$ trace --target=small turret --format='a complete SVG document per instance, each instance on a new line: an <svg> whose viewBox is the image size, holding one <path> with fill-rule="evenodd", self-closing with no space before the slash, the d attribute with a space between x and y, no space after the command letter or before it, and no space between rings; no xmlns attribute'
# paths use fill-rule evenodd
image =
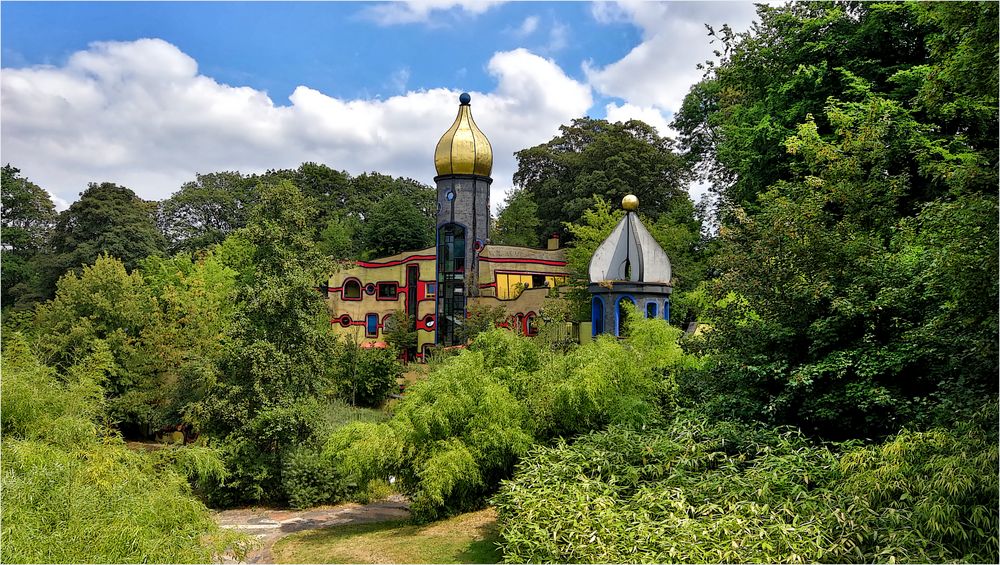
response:
<svg viewBox="0 0 1000 565"><path fill-rule="evenodd" d="M626 211L626 215L598 247L591 259L589 270L590 285L588 289L592 296L592 335L607 333L622 337L625 327L626 310L622 306L627 302L635 306L639 314L649 318L669 319L671 286L671 267L669 258L639 219L637 213L639 202L636 196L629 194L622 199L622 206Z"/></svg>

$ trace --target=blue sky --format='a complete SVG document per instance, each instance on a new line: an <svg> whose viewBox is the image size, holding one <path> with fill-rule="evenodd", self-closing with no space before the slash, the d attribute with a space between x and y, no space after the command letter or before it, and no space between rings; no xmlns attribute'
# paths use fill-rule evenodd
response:
<svg viewBox="0 0 1000 565"><path fill-rule="evenodd" d="M495 146L494 207L510 189L516 164L512 152L550 139L562 125L579 116L645 119L669 136L667 125L687 89L700 75L694 66L712 55L703 25L728 23L738 30L746 29L755 11L751 4L723 2L609 3L424 0L416 3L288 2L5 2L0 5L2 159L48 190L62 207L93 181L119 181L149 199L165 198L196 174L230 169L250 173L314 160L357 174L371 169L431 182L433 171L429 157L438 136L451 124L459 91L473 92L473 114Z"/></svg>

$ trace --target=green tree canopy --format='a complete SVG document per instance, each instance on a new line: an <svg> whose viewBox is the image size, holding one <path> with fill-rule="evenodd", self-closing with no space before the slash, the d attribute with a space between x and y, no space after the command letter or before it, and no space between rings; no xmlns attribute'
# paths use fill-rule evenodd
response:
<svg viewBox="0 0 1000 565"><path fill-rule="evenodd" d="M758 5L758 22L746 33L733 34L727 26L711 34L721 42L720 63L708 65L704 80L693 87L673 123L690 158L712 182L724 213L738 207L755 211L757 199L774 183L790 176L795 160L785 151L783 143L809 115L814 116L820 135L830 135L835 127L825 118L829 98L845 101L862 101L871 92L905 104L922 123L934 122L935 130L926 149L940 153L943 160L957 159L969 149L979 155L994 155L980 162L973 181L981 190L996 190L996 171L985 165L995 158L997 144L996 3L955 2L947 3L799 2L775 7ZM915 178L911 193L925 199L941 193L942 186L929 180L929 163L914 163L913 157L892 162L893 171L904 171Z"/></svg>
<svg viewBox="0 0 1000 565"><path fill-rule="evenodd" d="M494 228L489 238L495 244L531 247L538 247L540 240L539 233L540 221L538 217L538 207L525 189L516 189L508 195L503 208L498 215Z"/></svg>
<svg viewBox="0 0 1000 565"><path fill-rule="evenodd" d="M361 229L361 237L366 256L373 257L391 255L405 251L425 248L434 244L434 219L420 209L419 205L403 193L391 193L372 206L365 214Z"/></svg>
<svg viewBox="0 0 1000 565"><path fill-rule="evenodd" d="M673 141L659 136L654 128L638 120L616 123L580 117L567 126L561 126L559 135L547 143L516 152L518 166L513 183L535 202L540 223L538 239L554 233L571 236L564 223L578 221L596 196L612 202L619 202L624 195L631 193L639 198L642 211L655 220L673 207L676 202L688 199L687 186L690 176L687 166L673 149Z"/></svg>
<svg viewBox="0 0 1000 565"><path fill-rule="evenodd" d="M44 248L56 217L55 208L47 192L21 175L20 170L8 164L3 166L0 181L0 193L2 197L2 225L0 233L2 244L2 295L0 299L5 307L16 302L40 297L37 268L34 259Z"/></svg>
<svg viewBox="0 0 1000 565"><path fill-rule="evenodd" d="M255 201L256 180L235 171L196 175L196 180L185 183L180 190L159 204L158 220L160 227L168 241L171 252L196 250L218 243L235 230L245 226L249 212Z"/></svg>
<svg viewBox="0 0 1000 565"><path fill-rule="evenodd" d="M59 215L52 234L51 245L52 256L45 262L49 283L54 290L54 282L68 270L79 270L83 265L92 263L103 253L119 258L129 270L135 268L140 261L151 255L164 253L165 241L154 221L156 203L142 200L130 189L111 183L91 183L78 200Z"/></svg>
<svg viewBox="0 0 1000 565"><path fill-rule="evenodd" d="M826 437L877 437L896 432L902 424L927 425L937 418L961 418L973 397L997 394L997 159L996 124L997 38L981 31L997 25L997 4L803 3L774 8L760 7L761 23L745 35L723 35L726 56L690 94L676 123L689 149L712 174L723 205L710 348L719 367L704 387L718 393L709 401L717 412L792 424ZM962 86L948 76L973 64L984 76ZM982 38L991 45L970 44L966 36Z"/></svg>
<svg viewBox="0 0 1000 565"><path fill-rule="evenodd" d="M318 400L332 393L336 340L329 326L329 313L316 285L332 273L332 264L316 252L309 230L314 215L308 199L289 181L279 181L275 184L262 184L259 202L251 213L247 226L231 235L223 245L232 260L251 269L252 273L237 290L233 318L223 337L224 350L219 361L219 377L196 411L201 429L219 441L231 474L224 485L212 492L218 502L288 500L282 481L284 459L296 448L313 439L319 427Z"/></svg>

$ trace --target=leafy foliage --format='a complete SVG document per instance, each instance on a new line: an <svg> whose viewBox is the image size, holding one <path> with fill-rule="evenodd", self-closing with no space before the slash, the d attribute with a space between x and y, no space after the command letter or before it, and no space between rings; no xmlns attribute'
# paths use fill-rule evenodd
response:
<svg viewBox="0 0 1000 565"><path fill-rule="evenodd" d="M185 251L189 252L206 248L221 241L231 233L246 225L248 215L256 200L256 180L235 171L196 175L196 180L185 183L180 189L159 205L158 222L169 243L170 252Z"/></svg>
<svg viewBox="0 0 1000 565"><path fill-rule="evenodd" d="M384 331L384 335L386 343L398 350L409 354L416 352L417 340L417 334L415 322L413 317L408 315L405 311L400 309L391 313L386 321Z"/></svg>
<svg viewBox="0 0 1000 565"><path fill-rule="evenodd" d="M922 426L966 415L970 397L996 394L997 263L996 90L978 90L997 83L996 39L982 30L996 28L997 6L982 4L817 3L758 8L762 22L744 35L722 30L723 58L692 91L675 122L692 157L706 168L722 198L722 225L714 268L721 276L709 287L713 328L705 345L717 364L707 382L710 406L716 415L791 424L828 438L886 436L906 424ZM954 79L955 70L974 64L983 78L960 86ZM968 33L985 41L974 45L962 38Z"/></svg>
<svg viewBox="0 0 1000 565"><path fill-rule="evenodd" d="M416 203L404 194L390 194L380 200L365 213L365 220L362 225L361 236L368 256L377 257L396 254L404 251L425 248L434 244L434 222L432 217L422 212Z"/></svg>
<svg viewBox="0 0 1000 565"><path fill-rule="evenodd" d="M313 441L323 424L318 399L332 393L335 339L329 327L325 305L314 285L327 274L327 263L316 253L307 228L311 213L301 192L285 180L278 184L262 186L259 205L252 212L247 227L230 236L245 242L235 247L247 254L245 260L253 275L246 286L238 287L232 322L226 328L223 351L218 362L219 374L203 401L191 411L203 430L219 441L231 476L211 494L214 500L227 505L242 501L285 501L288 495L281 486L285 457L298 446Z"/></svg>
<svg viewBox="0 0 1000 565"><path fill-rule="evenodd" d="M110 358L106 349L66 371L66 383L60 382L54 371L39 364L28 352L27 344L17 335L5 337L2 388L3 525L1 553L4 562L148 562L205 563L235 544L245 549L248 540L238 535L220 531L208 509L192 495L184 475L163 457L129 451L121 440L96 423L103 396L100 385ZM177 455L173 461L199 461L219 472L218 459L202 451L195 455Z"/></svg>
<svg viewBox="0 0 1000 565"><path fill-rule="evenodd" d="M673 141L659 136L651 126L636 120L617 123L580 117L567 126L561 126L559 135L547 143L517 152L518 169L514 176L515 185L536 204L540 228L536 240L553 233L571 235L564 224L577 221L591 205L594 197L616 202L629 192L638 196L643 208L656 220L661 213L669 212L677 202L690 200L686 193L687 167L673 149Z"/></svg>
<svg viewBox="0 0 1000 565"><path fill-rule="evenodd" d="M397 380L402 376L402 367L399 361L397 350L389 348L383 349L375 348L363 349L356 343L346 340L341 342L336 363L338 369L335 381L338 397L352 405L372 408L377 407L398 387Z"/></svg>
<svg viewBox="0 0 1000 565"><path fill-rule="evenodd" d="M169 259L154 257L143 262L144 271L128 272L122 262L111 257L101 255L93 265L85 266L80 276L70 272L58 282L56 298L38 307L35 323L36 345L43 361L63 371L99 350L107 350L110 356L104 388L107 399L107 415L125 431L145 436L159 427L191 421L187 409L202 397L216 376L215 363L221 354L220 338L231 317L235 272L221 265L213 254L205 254L197 262L184 255Z"/></svg>
<svg viewBox="0 0 1000 565"><path fill-rule="evenodd" d="M2 226L0 230L0 238L3 242L3 248L0 252L3 264L2 275L2 294L0 298L5 307L15 303L28 303L40 298L36 292L39 285L37 257L43 250L56 216L55 208L46 191L19 174L20 170L8 164L3 166L0 176L0 193L2 197Z"/></svg>
<svg viewBox="0 0 1000 565"><path fill-rule="evenodd" d="M67 270L78 271L84 265L92 263L102 254L108 254L121 260L128 269L135 268L140 261L151 255L160 254L165 250L165 241L155 222L155 203L142 200L130 189L110 183L91 183L76 202L59 215L51 236L51 255L46 261L50 293L54 289L55 283Z"/></svg>
<svg viewBox="0 0 1000 565"><path fill-rule="evenodd" d="M681 417L668 427L643 431L620 426L582 437L571 446L562 441L553 447L537 447L519 464L517 474L494 496L507 562L749 562L996 561L997 555L996 412L996 404L982 412L984 418L964 429L906 433L879 447L840 446L847 451L839 457L834 446L812 444L798 433L721 423L712 425L698 418Z"/></svg>
<svg viewBox="0 0 1000 565"><path fill-rule="evenodd" d="M687 361L676 343L678 332L661 321L635 318L631 339L624 342L609 338L581 347L564 356L543 351L539 342L499 328L480 333L467 350L442 362L424 379L411 386L388 423L353 424L334 431L325 445L337 474L361 490L372 482L395 476L400 480L402 489L412 495L412 510L417 520L428 520L476 506L512 471L515 464L535 442L586 432L614 423L640 425L657 421L672 408L672 371Z"/></svg>
<svg viewBox="0 0 1000 565"><path fill-rule="evenodd" d="M538 217L538 207L525 189L516 189L507 196L504 206L500 212L491 231L491 242L500 245L535 247L539 244L539 231L540 221Z"/></svg>

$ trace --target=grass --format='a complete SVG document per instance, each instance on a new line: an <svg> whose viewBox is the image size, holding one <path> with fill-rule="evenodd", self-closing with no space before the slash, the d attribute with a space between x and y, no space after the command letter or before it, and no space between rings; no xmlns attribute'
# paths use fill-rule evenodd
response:
<svg viewBox="0 0 1000 565"><path fill-rule="evenodd" d="M291 535L278 541L272 550L276 563L498 563L502 557L496 543L499 539L495 511L490 508L426 525L416 525L403 521L345 525Z"/></svg>
<svg viewBox="0 0 1000 565"><path fill-rule="evenodd" d="M387 420L390 416L385 410L354 407L343 401L338 399L332 399L323 408L323 416L328 426L333 429L358 421L367 422L378 422Z"/></svg>

